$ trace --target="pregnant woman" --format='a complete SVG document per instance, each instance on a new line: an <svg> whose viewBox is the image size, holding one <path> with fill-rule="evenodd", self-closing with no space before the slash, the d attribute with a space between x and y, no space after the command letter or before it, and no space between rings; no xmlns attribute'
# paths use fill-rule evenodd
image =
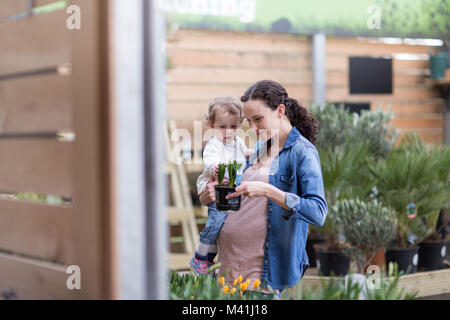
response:
<svg viewBox="0 0 450 320"><path fill-rule="evenodd" d="M219 275L225 274L226 283L232 283L238 276L252 280L248 288L253 288L253 282L259 280L263 285L263 292L269 293L269 287L280 293L284 289L296 285L309 265L305 247L309 224L322 226L326 218L327 210L320 162L317 150L314 146L318 132L318 124L311 114L295 100L289 97L285 89L277 82L266 80L253 84L242 97L244 115L259 138L255 154L247 162L241 184L229 198L242 196L240 211L229 211L217 240L218 248ZM199 197L204 206L216 200L214 187L218 182L210 182Z"/></svg>

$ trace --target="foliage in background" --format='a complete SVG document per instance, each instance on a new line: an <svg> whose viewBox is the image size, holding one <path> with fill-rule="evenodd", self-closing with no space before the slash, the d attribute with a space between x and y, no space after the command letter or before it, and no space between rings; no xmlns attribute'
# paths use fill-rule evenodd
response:
<svg viewBox="0 0 450 320"><path fill-rule="evenodd" d="M15 199L20 200L41 202L54 205L59 204L69 204L72 202L63 200L61 197L52 195L39 195L35 193L29 193L23 192L15 195Z"/></svg>
<svg viewBox="0 0 450 320"><path fill-rule="evenodd" d="M370 170L376 185L379 199L386 205L394 209L397 215L397 234L395 246L399 248L413 247L425 238L433 233L440 210L448 205L448 201L450 197L450 190L448 182L448 178L450 167L448 147L439 147L427 148L417 137L409 136L404 139L401 145L390 153L388 157L370 165ZM408 204L414 204L417 209L417 216L409 216L407 210Z"/></svg>
<svg viewBox="0 0 450 320"><path fill-rule="evenodd" d="M329 211L329 218L334 221L344 238L344 246L350 247L350 255L353 261L355 261L358 268L357 272L363 273L366 266L371 260L371 258L366 258L366 253L373 257L377 250L383 248L391 242L395 236L396 220L396 215L394 211L385 207L378 200L362 201L358 199L345 199L337 202Z"/></svg>
<svg viewBox="0 0 450 320"><path fill-rule="evenodd" d="M379 110L371 111L363 111L360 115L352 113L341 105L328 104L322 105L312 105L308 107L320 125L317 147L320 157L326 200L329 208L333 206L335 202L341 199L356 198L367 200L373 197L374 182L367 167L369 163L385 157L391 152L397 139L397 132L391 128L392 113ZM335 250L340 248L338 240L339 235L332 217L328 217L323 228L328 244L328 249Z"/></svg>
<svg viewBox="0 0 450 320"><path fill-rule="evenodd" d="M375 110L363 110L360 115L351 112L342 105L337 105L329 103L322 105L312 104L308 108L320 125L320 129L317 145L319 149L334 151L335 148L339 148L346 145L363 144L368 146L368 154L375 158L386 157L394 147L398 137L397 131L392 128L391 123L393 116L391 111L385 112L379 109Z"/></svg>

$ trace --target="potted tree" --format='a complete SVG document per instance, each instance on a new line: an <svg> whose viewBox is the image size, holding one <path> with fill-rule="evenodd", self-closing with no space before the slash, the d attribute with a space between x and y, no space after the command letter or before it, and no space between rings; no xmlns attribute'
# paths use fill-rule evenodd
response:
<svg viewBox="0 0 450 320"><path fill-rule="evenodd" d="M234 161L227 164L218 164L218 184L215 188L216 196L216 206L218 210L223 211L238 211L240 208L241 196L237 197L227 200L226 197L227 195L235 192L236 184L237 173L243 164L236 161ZM228 183L224 184L225 173L228 169Z"/></svg>
<svg viewBox="0 0 450 320"><path fill-rule="evenodd" d="M393 210L382 205L378 200L362 201L358 199L344 199L336 202L329 212L342 234L344 245L349 248L351 260L355 263L357 269L356 271L361 274L365 272L368 265L372 264L377 251L382 250L392 241L395 236L396 220L396 215Z"/></svg>
<svg viewBox="0 0 450 320"><path fill-rule="evenodd" d="M407 136L400 147L392 151L387 158L369 166L372 175L376 183L379 198L385 205L394 209L397 215L397 223L396 238L386 252L386 263L397 262L400 271L412 273L417 271L419 261L418 244L433 232L430 221L436 221L440 210L445 206L449 198L449 188L439 176L442 172L442 159L437 158L435 153L429 151L415 136Z"/></svg>

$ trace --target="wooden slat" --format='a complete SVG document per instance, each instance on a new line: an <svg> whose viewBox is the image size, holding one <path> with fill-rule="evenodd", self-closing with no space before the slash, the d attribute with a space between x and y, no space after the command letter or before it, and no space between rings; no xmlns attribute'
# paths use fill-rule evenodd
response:
<svg viewBox="0 0 450 320"><path fill-rule="evenodd" d="M178 253L174 253L169 256L169 267L171 271L175 271L188 270L189 268L189 261L192 257L192 255L188 254Z"/></svg>
<svg viewBox="0 0 450 320"><path fill-rule="evenodd" d="M442 103L425 103L423 104L384 104L380 105L381 110L385 111L391 110L394 114L399 116L404 115L427 114L443 114L446 106ZM373 110L377 108L377 106L372 106Z"/></svg>
<svg viewBox="0 0 450 320"><path fill-rule="evenodd" d="M186 30L179 30L167 44L169 50L173 48L182 49L197 49L216 51L230 51L261 52L303 53L307 53L311 51L311 43L305 38L301 38L291 35L284 35L278 34L235 32L217 31Z"/></svg>
<svg viewBox="0 0 450 320"><path fill-rule="evenodd" d="M66 142L59 142L55 139L0 139L0 191L11 192L34 192L40 194L47 194L60 195L66 197L72 197L72 164L73 144Z"/></svg>
<svg viewBox="0 0 450 320"><path fill-rule="evenodd" d="M208 86L191 84L178 84L168 83L168 97L169 103L182 100L184 101L195 100L195 101L209 99L209 100L220 96L232 96L238 98L242 96L246 89L253 83L248 83L248 85L217 85L213 84ZM309 100L312 94L311 86L287 86L285 87L290 96L299 99L300 101ZM273 79L271 80L282 82L283 79Z"/></svg>
<svg viewBox="0 0 450 320"><path fill-rule="evenodd" d="M37 15L24 19L16 20L1 26L0 27L0 37L2 44L0 47L0 76L14 73L23 72L57 66L66 63L70 61L71 54L70 33L66 26L67 15L64 10L60 10L49 13Z"/></svg>
<svg viewBox="0 0 450 320"><path fill-rule="evenodd" d="M312 80L312 74L309 69L293 68L290 70L272 70L262 69L256 70L252 69L226 68L213 68L215 69L205 68L180 67L170 70L168 73L168 83L199 84L217 84L240 85L244 88L246 86L262 79L276 79L281 80L285 85L300 86L309 86Z"/></svg>
<svg viewBox="0 0 450 320"><path fill-rule="evenodd" d="M229 52L205 50L168 48L168 55L171 67L185 66L194 67L233 67L245 69L252 69L264 67L266 69L274 69L278 70L285 69L292 70L293 67L298 68L310 68L311 62L310 53L293 53L273 52L263 53L240 51L229 51Z"/></svg>
<svg viewBox="0 0 450 320"><path fill-rule="evenodd" d="M328 87L326 92L328 101L368 101L387 100L391 99L402 100L414 100L434 98L440 98L441 96L440 92L431 88L423 86L399 87L393 87L393 94L381 94L377 95L369 94L354 94L350 95L349 88L344 86L338 87Z"/></svg>
<svg viewBox="0 0 450 320"><path fill-rule="evenodd" d="M441 294L450 292L450 269L439 270L426 272L421 272L401 276L398 282L398 288L402 289L411 294L416 292L420 298L421 297ZM304 290L307 288L311 290L312 288L319 289L323 288L323 284L331 279L330 277L320 277L316 275L305 275L299 283L295 287L287 289L285 295L293 299L298 298L298 291L302 286ZM344 281L344 277L336 277L335 280ZM394 278L386 278L392 280Z"/></svg>
<svg viewBox="0 0 450 320"><path fill-rule="evenodd" d="M394 44L372 43L362 40L358 40L351 38L327 38L327 53L351 54L352 56L371 55L388 55L396 53L407 53L428 54L429 47L420 45ZM437 47L431 47L434 49Z"/></svg>
<svg viewBox="0 0 450 320"><path fill-rule="evenodd" d="M114 128L110 128L112 121L111 83L112 79L109 74L110 58L109 42L112 32L108 27L112 3L107 0L70 0L69 4L74 3L82 8L82 29L70 32L69 39L74 49L72 58L73 68L73 80L74 130L77 134L74 146L74 203L71 224L73 231L73 242L76 258L75 264L79 265L83 271L82 284L82 299L114 299L118 297L117 287L118 283L116 251L115 214L112 197L113 193L112 177L114 169L112 165L113 161L112 138Z"/></svg>
<svg viewBox="0 0 450 320"><path fill-rule="evenodd" d="M0 134L26 133L55 132L63 130L72 130L72 124L71 81L71 76L62 76L56 73L15 79L5 81L0 81Z"/></svg>
<svg viewBox="0 0 450 320"><path fill-rule="evenodd" d="M417 118L395 118L392 120L392 124L395 128L411 130L416 129L427 129L444 128L444 119L443 115L435 119Z"/></svg>
<svg viewBox="0 0 450 320"><path fill-rule="evenodd" d="M4 17L8 16L22 12L26 10L26 1L24 0L3 0L1 1L0 2L0 17Z"/></svg>
<svg viewBox="0 0 450 320"><path fill-rule="evenodd" d="M421 85L425 84L426 75L403 74L393 73L393 86L395 87L404 86L417 85L417 84ZM326 74L326 80L328 86L339 86L337 85L345 86L349 87L349 73L342 71L337 72L333 71Z"/></svg>
<svg viewBox="0 0 450 320"><path fill-rule="evenodd" d="M6 17L17 14L25 12L27 9L27 0L1 0L0 3L0 17ZM58 0L34 0L34 8L44 5L48 4L52 2L56 2Z"/></svg>
<svg viewBox="0 0 450 320"><path fill-rule="evenodd" d="M50 205L26 201L4 200L0 200L0 250L6 251L38 258L63 264L73 260L74 257L71 243L70 216L72 212L70 206L64 205Z"/></svg>
<svg viewBox="0 0 450 320"><path fill-rule="evenodd" d="M0 295L3 295L5 288L14 293L16 298L23 300L36 299L75 299L80 298L78 290L68 290L66 284L67 279L70 275L65 273L67 268L63 265L37 261L37 260L0 253ZM81 269L81 276L83 276L83 272Z"/></svg>

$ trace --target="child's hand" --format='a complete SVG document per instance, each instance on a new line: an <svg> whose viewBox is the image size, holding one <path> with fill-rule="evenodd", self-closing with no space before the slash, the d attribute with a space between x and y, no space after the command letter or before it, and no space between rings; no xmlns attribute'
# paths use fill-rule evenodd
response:
<svg viewBox="0 0 450 320"><path fill-rule="evenodd" d="M245 155L246 159L249 159L254 152L253 150L249 150Z"/></svg>

